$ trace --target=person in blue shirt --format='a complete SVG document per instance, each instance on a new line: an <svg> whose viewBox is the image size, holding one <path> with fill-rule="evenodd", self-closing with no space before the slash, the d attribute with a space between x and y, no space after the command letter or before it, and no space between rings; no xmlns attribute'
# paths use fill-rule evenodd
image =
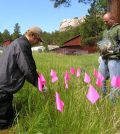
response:
<svg viewBox="0 0 120 134"><path fill-rule="evenodd" d="M111 81L114 76L120 77L120 24L117 22L115 17L114 16L111 12L108 12L104 14L103 19L104 22L106 26L106 28L103 33L103 38L105 46L104 44L102 47L101 52L101 56L99 68L100 71L104 77L102 89L104 97L107 93L106 81L109 77ZM114 102L117 100L115 98L117 90L114 89L116 88L111 86L110 97L113 103ZM105 42L106 40L106 44Z"/></svg>

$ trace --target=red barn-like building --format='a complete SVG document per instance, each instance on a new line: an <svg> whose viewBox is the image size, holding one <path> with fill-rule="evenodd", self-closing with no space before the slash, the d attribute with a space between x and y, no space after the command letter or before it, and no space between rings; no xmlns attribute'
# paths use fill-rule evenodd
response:
<svg viewBox="0 0 120 134"><path fill-rule="evenodd" d="M72 55L77 54L84 54L96 52L96 47L84 46L83 47L81 43L81 39L80 35L78 35L76 36L65 42L64 41L64 45L62 47L54 49L54 50L51 51L53 52L65 54L74 54Z"/></svg>
<svg viewBox="0 0 120 134"><path fill-rule="evenodd" d="M76 36L65 42L64 41L64 46L81 46L81 40L80 35L78 35Z"/></svg>

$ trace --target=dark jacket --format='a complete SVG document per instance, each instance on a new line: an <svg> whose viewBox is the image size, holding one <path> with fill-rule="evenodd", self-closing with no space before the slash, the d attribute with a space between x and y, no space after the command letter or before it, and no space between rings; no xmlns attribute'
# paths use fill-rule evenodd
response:
<svg viewBox="0 0 120 134"><path fill-rule="evenodd" d="M32 55L31 46L26 37L24 36L22 36L11 43L5 50L3 54L0 58L0 90L1 90L8 93L14 93L20 89L23 85L25 81L26 80L32 84L37 87L38 77L38 75L36 71L36 66Z"/></svg>

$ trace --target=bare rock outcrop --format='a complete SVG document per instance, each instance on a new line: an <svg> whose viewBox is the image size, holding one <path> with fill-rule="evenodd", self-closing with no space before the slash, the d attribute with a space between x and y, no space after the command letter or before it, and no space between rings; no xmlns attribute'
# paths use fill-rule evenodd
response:
<svg viewBox="0 0 120 134"><path fill-rule="evenodd" d="M83 22L84 22L85 17L81 17L81 18L76 17L72 19L64 19L60 24L59 30L62 31L64 31L70 28L70 27L74 27L78 26Z"/></svg>

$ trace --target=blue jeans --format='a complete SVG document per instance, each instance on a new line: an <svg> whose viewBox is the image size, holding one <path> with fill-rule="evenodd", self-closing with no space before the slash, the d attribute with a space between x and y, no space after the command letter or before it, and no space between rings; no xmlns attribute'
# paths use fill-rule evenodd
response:
<svg viewBox="0 0 120 134"><path fill-rule="evenodd" d="M106 94L107 90L106 83L106 81L109 77L111 81L113 77L113 76L117 76L120 77L120 60L107 59L106 61L106 59L102 59L99 66L99 71L101 72L105 79L103 80L103 84L102 88L103 94ZM115 89L115 88L111 86L111 90L110 97L113 101L114 99L114 95L116 94L113 93Z"/></svg>

